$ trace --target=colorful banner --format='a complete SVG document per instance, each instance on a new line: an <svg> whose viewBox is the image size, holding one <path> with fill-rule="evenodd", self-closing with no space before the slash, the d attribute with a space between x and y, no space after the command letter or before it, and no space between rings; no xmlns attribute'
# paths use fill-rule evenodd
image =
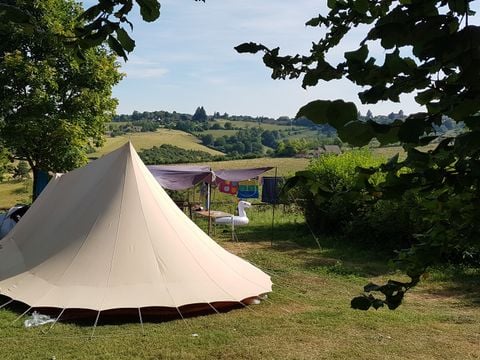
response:
<svg viewBox="0 0 480 360"><path fill-rule="evenodd" d="M236 195L239 187L238 182L227 181L221 180L222 181L218 181L218 190L223 193L231 194L232 195Z"/></svg>
<svg viewBox="0 0 480 360"><path fill-rule="evenodd" d="M259 190L258 181L256 180L246 180L248 181L243 181L239 182L239 186L238 190L237 197L241 199L256 198L260 197L259 196Z"/></svg>

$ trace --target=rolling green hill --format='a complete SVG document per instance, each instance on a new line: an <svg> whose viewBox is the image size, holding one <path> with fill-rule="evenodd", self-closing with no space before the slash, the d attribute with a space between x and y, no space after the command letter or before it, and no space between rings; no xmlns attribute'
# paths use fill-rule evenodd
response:
<svg viewBox="0 0 480 360"><path fill-rule="evenodd" d="M133 144L136 150L139 151L143 149L147 149L164 144L174 145L186 149L197 150L204 151L213 155L224 155L220 152L209 148L201 144L197 138L190 134L181 131L162 128L155 132L133 133L121 136L111 138L107 138L105 145L96 152L89 155L92 158L99 157L116 149L125 143L130 140Z"/></svg>

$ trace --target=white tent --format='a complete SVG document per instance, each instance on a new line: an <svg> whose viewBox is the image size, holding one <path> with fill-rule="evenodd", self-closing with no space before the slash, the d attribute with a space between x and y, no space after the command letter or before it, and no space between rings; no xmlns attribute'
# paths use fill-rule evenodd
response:
<svg viewBox="0 0 480 360"><path fill-rule="evenodd" d="M270 277L246 261L226 251L203 232L177 207L157 182L139 158L132 145L128 143L117 150L87 165L52 180L19 223L0 243L0 294L34 308L87 309L99 312L115 309L167 308L176 309L190 305L235 304L271 291Z"/></svg>

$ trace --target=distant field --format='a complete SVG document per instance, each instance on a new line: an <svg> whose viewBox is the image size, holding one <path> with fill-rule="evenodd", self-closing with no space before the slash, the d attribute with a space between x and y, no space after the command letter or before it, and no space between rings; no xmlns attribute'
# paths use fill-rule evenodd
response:
<svg viewBox="0 0 480 360"><path fill-rule="evenodd" d="M119 136L112 138L108 138L104 146L96 152L89 155L91 157L99 157L116 149L125 143L130 140L133 144L136 150L139 151L143 149L147 149L164 144L174 145L186 149L197 150L204 151L213 155L222 155L222 153L204 146L200 144L198 139L192 135L178 130L162 129L156 132L132 133L127 135Z"/></svg>
<svg viewBox="0 0 480 360"><path fill-rule="evenodd" d="M309 161L308 159L302 158L259 158L255 159L249 159L226 161L202 163L196 165L209 165L214 170L224 169L258 167L267 167L265 166L277 167L277 174L280 176L293 175L297 171L305 169ZM274 175L274 169L273 169L268 172L264 175Z"/></svg>
<svg viewBox="0 0 480 360"><path fill-rule="evenodd" d="M234 121L222 119L218 119L214 121L219 124L223 125L227 122L231 122L234 127L242 127L240 128L250 127L250 128L259 126L259 124L255 122L241 121ZM282 125L270 124L260 123L260 127L265 130L283 130L287 129L291 126L289 125Z"/></svg>

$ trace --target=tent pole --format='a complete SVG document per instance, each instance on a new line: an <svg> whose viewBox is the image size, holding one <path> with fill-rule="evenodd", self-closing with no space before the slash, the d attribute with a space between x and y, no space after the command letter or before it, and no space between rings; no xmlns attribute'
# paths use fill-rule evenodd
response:
<svg viewBox="0 0 480 360"><path fill-rule="evenodd" d="M211 303L207 303L217 314L221 315L221 314Z"/></svg>
<svg viewBox="0 0 480 360"><path fill-rule="evenodd" d="M6 306L12 302L13 302L13 299L11 299L5 303L4 304L0 306L0 309Z"/></svg>
<svg viewBox="0 0 480 360"><path fill-rule="evenodd" d="M141 310L142 309L138 308L138 312L141 326L142 330L142 334L145 335L144 328L143 320L142 317Z"/></svg>
<svg viewBox="0 0 480 360"><path fill-rule="evenodd" d="M41 331L45 334L51 330L58 321L64 312L65 310L65 308L63 308L59 315L48 329L49 330L43 331Z"/></svg>
<svg viewBox="0 0 480 360"><path fill-rule="evenodd" d="M271 247L273 247L274 230L275 216L275 209L277 201L277 185L278 187L277 181L278 183L277 176L277 167L275 167L275 173L274 188L274 192L275 196L272 208L272 216L271 235Z"/></svg>
<svg viewBox="0 0 480 360"><path fill-rule="evenodd" d="M212 222L211 215L211 180L207 185L207 200L208 218L208 234L210 237L211 231ZM212 171L210 167L210 172Z"/></svg>
<svg viewBox="0 0 480 360"><path fill-rule="evenodd" d="M33 308L31 307L28 308L28 309L19 316L11 323L12 325L20 319L29 311Z"/></svg>
<svg viewBox="0 0 480 360"><path fill-rule="evenodd" d="M101 310L99 310L96 317L92 333L90 338L91 340L94 336L95 330L96 329L100 314Z"/></svg>

